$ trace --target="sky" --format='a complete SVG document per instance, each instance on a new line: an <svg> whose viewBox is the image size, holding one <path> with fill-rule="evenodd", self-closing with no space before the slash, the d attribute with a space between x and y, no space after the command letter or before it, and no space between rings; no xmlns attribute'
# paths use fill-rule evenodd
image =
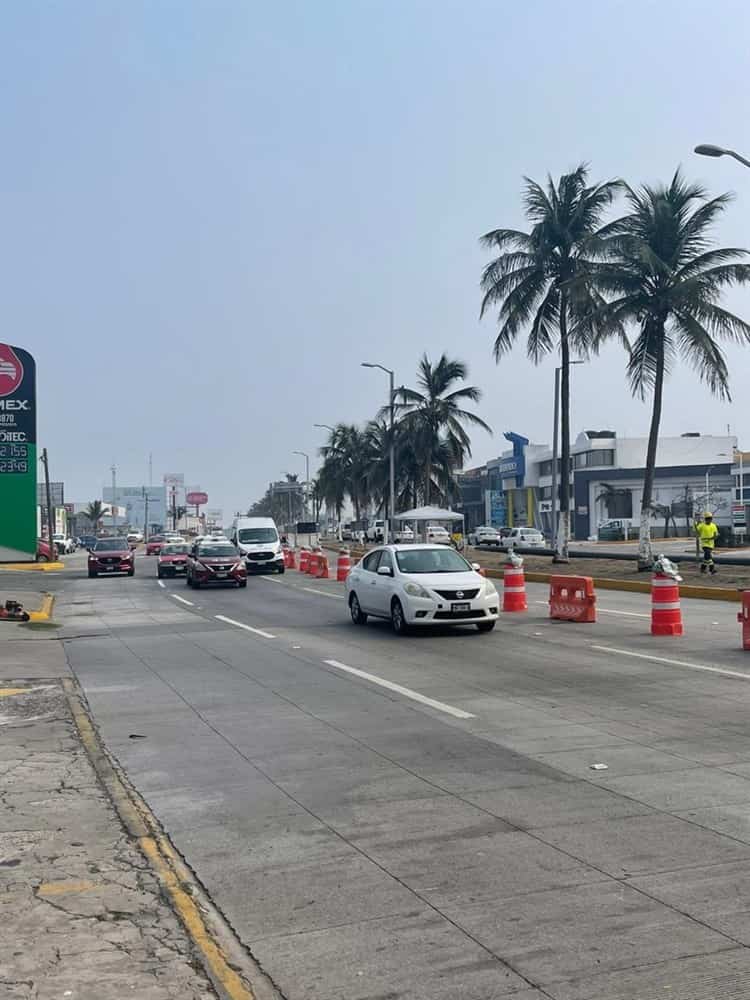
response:
<svg viewBox="0 0 750 1000"><path fill-rule="evenodd" d="M275 4L233 0L10 0L0 6L0 252L3 340L32 351L38 363L39 442L49 450L52 478L66 481L66 500L86 502L99 495L114 461L122 485L146 483L151 452L155 484L164 472L181 472L227 512L244 508L287 471L304 474L303 450L315 465L326 434L312 425L367 421L387 399L386 375L359 367L367 360L395 368L397 384L413 385L418 358L446 353L469 364L469 381L484 391L479 411L496 433L474 433L472 465L501 453L506 429L542 443L551 441L553 357L535 368L525 357L523 342L497 366L491 354L495 322L479 319L479 275L488 255L477 244L480 234L497 226L523 227L522 178L561 174L586 160L594 180L623 177L632 184L668 180L678 165L714 192L733 190L737 197L715 233L723 245L750 246L750 172L734 160L697 158L691 149L702 141L750 151L743 76L750 25L746 0L599 0L502 2L487 0L313 0ZM728 348L734 402L717 403L684 364L673 373L665 392L663 434L732 432L750 449L747 352ZM645 436L650 407L628 395L623 349L612 347L573 373L572 426ZM749 289L728 296L727 305L750 318Z"/></svg>

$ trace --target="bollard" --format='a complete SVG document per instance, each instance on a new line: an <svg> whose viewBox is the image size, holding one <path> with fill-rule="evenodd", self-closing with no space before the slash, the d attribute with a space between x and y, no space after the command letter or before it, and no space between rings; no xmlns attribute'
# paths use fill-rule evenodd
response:
<svg viewBox="0 0 750 1000"><path fill-rule="evenodd" d="M742 611L738 612L737 619L742 625L742 648L745 650L750 650L750 591L742 591Z"/></svg>
<svg viewBox="0 0 750 1000"><path fill-rule="evenodd" d="M319 553L317 578L322 579L330 579L328 556L324 553Z"/></svg>
<svg viewBox="0 0 750 1000"><path fill-rule="evenodd" d="M303 546L300 551L299 566L299 571L302 573L307 573L308 571L309 560L310 554L309 549Z"/></svg>

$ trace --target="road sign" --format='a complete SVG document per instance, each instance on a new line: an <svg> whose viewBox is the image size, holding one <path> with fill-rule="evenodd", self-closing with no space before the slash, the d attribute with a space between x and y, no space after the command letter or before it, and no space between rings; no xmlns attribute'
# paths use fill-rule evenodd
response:
<svg viewBox="0 0 750 1000"><path fill-rule="evenodd" d="M746 506L744 503L734 502L732 505L732 521L734 532L737 534L741 534L745 533L747 524L746 510Z"/></svg>
<svg viewBox="0 0 750 1000"><path fill-rule="evenodd" d="M193 491L186 494L186 503L191 506L197 506L206 504L208 501L208 495L204 492Z"/></svg>
<svg viewBox="0 0 750 1000"><path fill-rule="evenodd" d="M36 559L37 517L36 392L36 367L34 358L26 350L0 343L0 496L2 500L2 516L0 520L0 561L23 561Z"/></svg>

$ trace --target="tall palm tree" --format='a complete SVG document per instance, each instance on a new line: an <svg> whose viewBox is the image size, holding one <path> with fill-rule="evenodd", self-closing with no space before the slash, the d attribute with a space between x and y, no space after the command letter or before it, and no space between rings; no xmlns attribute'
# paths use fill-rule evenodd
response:
<svg viewBox="0 0 750 1000"><path fill-rule="evenodd" d="M588 167L584 163L569 174L562 175L556 184L548 177L546 188L525 177L524 212L532 226L528 233L513 229L494 229L481 237L481 245L499 254L484 269L481 280L483 295L480 316L497 307L499 329L494 344L494 355L497 362L512 348L520 332L527 331L527 354L535 364L558 347L561 360L561 413L560 498L555 557L558 561L567 560L570 531L569 469L570 465L570 407L569 368L571 348L585 355L588 346L581 332L573 335L572 324L576 316L600 304L596 291L586 284L571 288L571 282L587 270L589 265L588 241L601 225L602 215L613 199L620 185L619 181L588 185Z"/></svg>
<svg viewBox="0 0 750 1000"><path fill-rule="evenodd" d="M583 323L596 341L620 331L625 324L633 324L639 332L631 348L627 372L632 393L643 398L652 392L652 409L640 513L639 567L649 569L653 561L650 529L653 510L653 483L665 377L679 358L689 362L712 394L729 401L728 370L719 340L750 343L750 325L720 305L725 288L750 282L750 264L741 262L749 254L743 249L714 247L710 231L732 198L726 194L710 199L700 185L686 182L678 169L669 184L625 189L630 212L603 229L598 245L601 262L591 272L595 291L611 298Z"/></svg>
<svg viewBox="0 0 750 1000"><path fill-rule="evenodd" d="M328 444L321 448L320 452L324 460L319 473L320 489L328 505L329 499L339 512L346 494L350 497L354 510L356 520L360 520L362 510L369 503L370 495L367 482L368 460L366 452L364 432L355 425L338 424L330 434Z"/></svg>
<svg viewBox="0 0 750 1000"><path fill-rule="evenodd" d="M444 469L446 463L454 469L459 468L471 454L470 438L465 425L481 428L491 434L491 428L472 411L464 408L466 402L479 402L482 390L474 386L456 386L467 378L468 368L463 362L450 359L443 353L434 365L425 354L418 365L417 388L401 387L394 392L396 414L400 417L401 433L410 437L412 446L421 458L423 503L430 504L437 484L438 495L446 493L433 478L436 469ZM385 414L385 410L380 413L381 419Z"/></svg>
<svg viewBox="0 0 750 1000"><path fill-rule="evenodd" d="M97 532L100 527L100 523L102 519L107 513L107 508L100 500L96 500L89 503L83 515L91 522Z"/></svg>

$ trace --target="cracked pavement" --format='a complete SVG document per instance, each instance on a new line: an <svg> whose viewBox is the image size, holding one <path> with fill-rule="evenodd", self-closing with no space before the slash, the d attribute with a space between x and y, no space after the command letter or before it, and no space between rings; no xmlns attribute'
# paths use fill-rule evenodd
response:
<svg viewBox="0 0 750 1000"><path fill-rule="evenodd" d="M58 682L0 681L0 919L3 947L0 951L0 993L5 1000L101 1000L126 996L149 1000L215 1000L215 994L198 963L185 932L162 894L156 877L122 827L80 743L63 690Z"/></svg>

